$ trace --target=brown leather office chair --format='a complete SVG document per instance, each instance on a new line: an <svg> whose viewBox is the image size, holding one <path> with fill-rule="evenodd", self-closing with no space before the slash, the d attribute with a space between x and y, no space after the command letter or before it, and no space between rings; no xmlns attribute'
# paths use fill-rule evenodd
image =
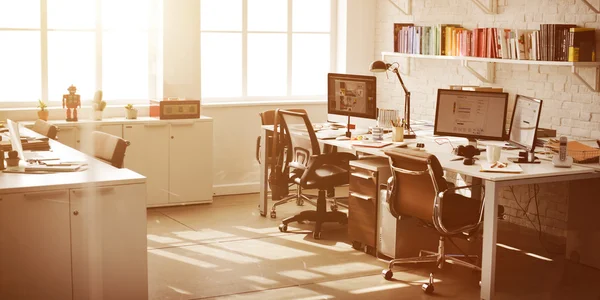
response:
<svg viewBox="0 0 600 300"><path fill-rule="evenodd" d="M56 125L53 125L44 120L38 119L35 123L32 129L34 131L51 139L56 139L58 128Z"/></svg>
<svg viewBox="0 0 600 300"><path fill-rule="evenodd" d="M115 167L119 168L123 168L125 153L127 146L131 143L117 136L98 131L91 132L93 147L93 156L105 162L110 164Z"/></svg>
<svg viewBox="0 0 600 300"><path fill-rule="evenodd" d="M322 223L331 222L347 223L347 215L339 211L327 211L327 191L339 186L349 183L349 161L357 158L354 154L341 152L329 153L322 153L312 125L306 113L281 110L277 110L275 123L280 123L280 130L274 134L273 145L278 145L280 140L284 141L291 156L289 164L291 172L298 175L292 177L295 183L304 189L318 189L316 211L304 211L294 216L284 219L279 227L280 231L285 232L289 223L296 221L316 221L315 228L312 235L316 239L320 239Z"/></svg>
<svg viewBox="0 0 600 300"><path fill-rule="evenodd" d="M419 257L394 259L390 261L389 268L381 272L385 279L390 280L393 276L392 267L399 264L427 262L436 264L440 269L446 261L480 271L481 267L461 259L473 258L477 256L449 255L445 253L444 243L445 239L455 237L470 238L478 232L483 219L483 201L476 200L456 193L460 189L472 188L474 186L449 187L443 176L443 170L436 156L420 151L405 149L397 149L385 152L389 157L392 173L387 185L386 200L389 205L391 214L396 218L403 217L413 217L419 219L426 225L435 229L440 236L438 250L434 252L421 250Z"/></svg>
<svg viewBox="0 0 600 300"><path fill-rule="evenodd" d="M293 178L297 173L290 174L288 164L291 159L291 152L286 151L285 144L281 143L281 138L278 145L273 147L273 132L268 132L266 144L266 148L267 157L261 161L260 154L261 136L258 135L256 147L256 158L259 164L266 163L269 165L269 184L271 191L271 199L276 202L271 206L270 215L271 218L276 218L276 207L295 200L298 206L302 206L305 200L316 207L316 202L312 202L317 198L313 195L302 194L302 187L298 185L295 193L290 195L289 186L294 183ZM275 122L275 116L276 110L268 110L258 114L260 115L262 125L271 125L278 126ZM305 109L289 109L289 111L306 113ZM277 155L272 155L272 153L277 153Z"/></svg>

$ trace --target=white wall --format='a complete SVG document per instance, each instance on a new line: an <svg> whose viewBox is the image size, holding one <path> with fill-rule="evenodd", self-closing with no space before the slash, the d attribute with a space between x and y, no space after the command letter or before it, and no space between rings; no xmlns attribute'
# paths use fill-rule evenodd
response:
<svg viewBox="0 0 600 300"><path fill-rule="evenodd" d="M499 0L498 15L486 15L470 0L456 0L413 1L413 13L410 17L402 14L387 0L377 0L375 47L371 58L380 58L382 51L393 51L393 23L414 23L418 25L443 24L461 24L464 28L489 27L497 27L519 29L539 29L539 23L572 23L582 26L600 29L598 15L593 13L581 0ZM559 135L565 135L571 138L600 138L600 93L593 92L571 75L570 67L516 65L508 64L497 64L495 86L502 87L510 94L510 108L517 93L544 99L540 126L556 129ZM411 92L411 118L433 120L435 112L436 92L438 88L447 88L452 84L469 84L480 85L479 81L464 69L459 62L453 61L422 59L412 59L410 63L410 76L402 75L406 85ZM566 223L568 195L566 191L568 184L541 185L539 205L536 210L535 203L529 201L533 187L527 186L516 187L514 195L509 189L503 191L501 204L505 205L510 221L524 226L533 227L525 216L535 220L539 208L543 231L563 237L566 233ZM395 77L381 74L378 78L378 99L381 107L400 109L403 104L403 94L400 86ZM593 75L593 70L582 70L585 76ZM474 64L477 69L483 70L483 64ZM407 0L392 0L403 5ZM405 59L396 60L405 67ZM529 212L524 213L522 207Z"/></svg>

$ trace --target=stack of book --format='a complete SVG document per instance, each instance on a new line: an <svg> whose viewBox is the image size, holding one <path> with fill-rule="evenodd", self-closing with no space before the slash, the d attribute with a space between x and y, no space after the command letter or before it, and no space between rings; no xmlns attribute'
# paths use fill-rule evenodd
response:
<svg viewBox="0 0 600 300"><path fill-rule="evenodd" d="M462 56L506 59L555 61L595 61L595 28L580 28L572 24L540 24L540 30L511 29L495 28L477 28L470 30L463 28L459 25L445 24L439 24L431 26L416 26L410 23L394 23L394 51L400 53L430 55Z"/></svg>

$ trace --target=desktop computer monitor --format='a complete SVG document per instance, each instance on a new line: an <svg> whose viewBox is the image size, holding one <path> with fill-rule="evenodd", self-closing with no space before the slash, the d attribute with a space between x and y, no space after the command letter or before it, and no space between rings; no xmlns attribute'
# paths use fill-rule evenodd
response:
<svg viewBox="0 0 600 300"><path fill-rule="evenodd" d="M349 117L355 117L369 119L377 119L376 89L376 77L372 76L348 74L328 73L328 114L339 115Z"/></svg>
<svg viewBox="0 0 600 300"><path fill-rule="evenodd" d="M536 134L540 118L542 106L542 100L521 95L517 95L516 98L511 121L508 140L509 143L526 151L527 152L532 153L535 148Z"/></svg>
<svg viewBox="0 0 600 300"><path fill-rule="evenodd" d="M505 140L506 136L505 132L508 97L506 93L456 90L438 89L437 100L434 128L434 135L441 135L463 137L467 138L472 141L477 139L488 140Z"/></svg>

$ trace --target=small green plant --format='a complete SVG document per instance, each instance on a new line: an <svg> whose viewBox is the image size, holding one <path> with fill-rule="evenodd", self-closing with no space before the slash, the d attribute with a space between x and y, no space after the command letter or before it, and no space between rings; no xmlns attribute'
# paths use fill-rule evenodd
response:
<svg viewBox="0 0 600 300"><path fill-rule="evenodd" d="M47 104L45 103L40 99L38 99L39 105L38 103L38 107L39 107L41 111L45 111L46 107L47 109Z"/></svg>
<svg viewBox="0 0 600 300"><path fill-rule="evenodd" d="M133 105L132 104L128 104L124 107L129 110L134 109Z"/></svg>
<svg viewBox="0 0 600 300"><path fill-rule="evenodd" d="M102 100L102 92L101 90L97 90L95 95L92 104L93 109L96 111L102 111L104 110L106 106L106 102Z"/></svg>

